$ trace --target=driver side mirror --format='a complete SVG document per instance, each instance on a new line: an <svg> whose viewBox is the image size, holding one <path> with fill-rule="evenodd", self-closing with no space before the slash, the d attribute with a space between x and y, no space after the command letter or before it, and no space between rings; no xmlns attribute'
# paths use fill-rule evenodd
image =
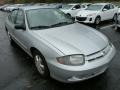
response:
<svg viewBox="0 0 120 90"><path fill-rule="evenodd" d="M25 30L26 29L25 25L21 25L17 24L15 25L15 29L19 30L20 29Z"/></svg>
<svg viewBox="0 0 120 90"><path fill-rule="evenodd" d="M106 11L108 10L104 8L102 11Z"/></svg>

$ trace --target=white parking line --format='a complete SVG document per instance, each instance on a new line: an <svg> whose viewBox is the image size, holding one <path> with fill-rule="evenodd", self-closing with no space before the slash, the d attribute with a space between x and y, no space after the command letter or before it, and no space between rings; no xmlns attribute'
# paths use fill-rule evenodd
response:
<svg viewBox="0 0 120 90"><path fill-rule="evenodd" d="M101 27L100 29L105 29L106 28L115 26L115 24L111 24L113 25L109 25Z"/></svg>

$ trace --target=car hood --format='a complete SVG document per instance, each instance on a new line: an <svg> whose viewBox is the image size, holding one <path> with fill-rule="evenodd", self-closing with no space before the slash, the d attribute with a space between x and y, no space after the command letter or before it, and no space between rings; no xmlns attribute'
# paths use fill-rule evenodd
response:
<svg viewBox="0 0 120 90"><path fill-rule="evenodd" d="M71 10L69 9L59 9L65 13L69 12Z"/></svg>
<svg viewBox="0 0 120 90"><path fill-rule="evenodd" d="M37 38L42 38L49 42L51 44L66 55L75 54L82 54L87 55L97 52L101 50L107 46L108 42L107 38L102 34L96 30L94 30L94 29L84 25L77 23L69 25L53 28L47 29L42 30L32 31Z"/></svg>
<svg viewBox="0 0 120 90"><path fill-rule="evenodd" d="M85 17L90 14L94 14L94 15L98 13L100 11L94 11L86 10L82 10L78 12L77 16L81 16Z"/></svg>

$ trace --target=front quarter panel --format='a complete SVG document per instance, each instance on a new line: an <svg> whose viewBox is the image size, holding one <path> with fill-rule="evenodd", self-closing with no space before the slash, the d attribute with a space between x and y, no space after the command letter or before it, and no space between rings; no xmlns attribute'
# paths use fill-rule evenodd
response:
<svg viewBox="0 0 120 90"><path fill-rule="evenodd" d="M28 33L30 33L30 37L29 38L31 39L29 43L28 42L29 47L29 51L31 47L33 47L40 51L43 56L45 57L46 61L52 60L56 60L56 57L60 57L60 56L64 55L62 52L48 42L41 37L36 35L31 31ZM31 52L30 50L29 52Z"/></svg>

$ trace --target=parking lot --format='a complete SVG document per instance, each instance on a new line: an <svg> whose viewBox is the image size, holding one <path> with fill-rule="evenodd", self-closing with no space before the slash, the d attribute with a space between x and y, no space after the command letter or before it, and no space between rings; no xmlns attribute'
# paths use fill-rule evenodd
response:
<svg viewBox="0 0 120 90"><path fill-rule="evenodd" d="M113 25L110 21L102 22L99 26L89 25L91 26L98 29L98 30L106 35L115 46L117 50L116 56L115 57L108 70L103 74L96 77L82 82L71 84L67 84L61 83L57 81L50 78L46 80L42 78L41 78L34 65L34 63L30 57L22 50L18 47L12 47L9 43L8 38L5 31L4 26L5 18L7 15L6 13L2 12L0 12L0 90L120 90L120 32L118 32L114 31Z"/></svg>

